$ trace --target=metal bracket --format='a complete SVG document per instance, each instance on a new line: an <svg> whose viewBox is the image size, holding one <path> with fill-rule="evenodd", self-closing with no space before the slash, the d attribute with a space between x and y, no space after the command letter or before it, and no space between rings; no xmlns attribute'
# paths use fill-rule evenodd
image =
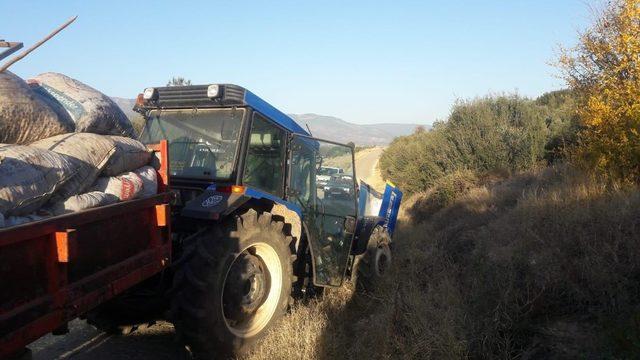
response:
<svg viewBox="0 0 640 360"><path fill-rule="evenodd" d="M0 53L0 60L2 60L14 53L18 50L22 48L23 48L23 43L19 42L8 42L4 40L0 39L0 48L8 48Z"/></svg>

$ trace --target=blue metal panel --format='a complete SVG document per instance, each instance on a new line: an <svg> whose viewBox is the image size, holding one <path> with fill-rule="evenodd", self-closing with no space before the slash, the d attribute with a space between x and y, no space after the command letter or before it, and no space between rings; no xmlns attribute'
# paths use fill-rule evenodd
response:
<svg viewBox="0 0 640 360"><path fill-rule="evenodd" d="M290 117L277 109L250 91L245 89L245 98L244 100L246 104L255 110L261 113L286 129L294 133L306 135L311 135Z"/></svg>
<svg viewBox="0 0 640 360"><path fill-rule="evenodd" d="M297 213L301 220L302 218L302 208L296 204L289 202L271 194L261 191L257 189L247 187L245 191L245 195L257 199L267 199L280 204L285 205L289 209Z"/></svg>
<svg viewBox="0 0 640 360"><path fill-rule="evenodd" d="M387 230L391 236L393 233L394 232L400 205L402 199L403 193L396 187L388 183L387 182L385 189L383 197L382 204L380 209L379 216L384 218Z"/></svg>

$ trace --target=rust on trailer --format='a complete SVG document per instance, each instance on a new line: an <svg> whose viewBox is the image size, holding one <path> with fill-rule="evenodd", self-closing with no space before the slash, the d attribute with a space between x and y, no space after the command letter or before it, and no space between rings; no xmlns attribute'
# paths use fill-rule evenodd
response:
<svg viewBox="0 0 640 360"><path fill-rule="evenodd" d="M0 286L0 359L15 353L40 337L59 328L73 319L146 279L160 272L170 264L171 254L170 203L174 195L169 192L163 192L152 197L124 202L47 219L6 229L0 231ZM159 187L168 191L168 173L165 166L165 176L159 175ZM165 165L168 160L166 143L157 146Z"/></svg>

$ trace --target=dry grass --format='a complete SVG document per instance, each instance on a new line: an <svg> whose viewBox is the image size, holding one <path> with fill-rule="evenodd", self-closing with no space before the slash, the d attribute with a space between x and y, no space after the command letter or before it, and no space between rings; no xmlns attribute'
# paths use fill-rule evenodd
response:
<svg viewBox="0 0 640 360"><path fill-rule="evenodd" d="M566 167L558 167L521 174L503 181L497 177L468 188L439 208L433 207L419 222L411 218L411 211L406 211L396 235L395 265L387 281L371 294L364 294L340 289L307 306L298 306L270 335L251 359L276 359L295 358L310 359L363 358L367 359L414 358L453 359L468 358L637 358L640 354L640 191L636 188L607 184Z"/></svg>

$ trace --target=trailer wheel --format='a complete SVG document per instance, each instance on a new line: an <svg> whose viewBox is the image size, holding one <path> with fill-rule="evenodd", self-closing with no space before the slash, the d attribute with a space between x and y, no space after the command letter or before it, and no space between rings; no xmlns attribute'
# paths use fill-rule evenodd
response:
<svg viewBox="0 0 640 360"><path fill-rule="evenodd" d="M391 238L387 231L382 226L376 226L373 231L370 237L366 252L356 259L357 275L357 285L360 290L371 291L376 285L386 274L392 262L391 247Z"/></svg>
<svg viewBox="0 0 640 360"><path fill-rule="evenodd" d="M251 209L242 215L234 217L225 223L216 225L196 239L195 249L185 255L189 257L177 271L174 280L171 314L178 335L196 358L207 359L222 355L239 355L250 349L285 312L290 302L293 279L292 264L294 260L292 236L285 234L283 222L272 219L272 214L267 212L260 214Z"/></svg>

